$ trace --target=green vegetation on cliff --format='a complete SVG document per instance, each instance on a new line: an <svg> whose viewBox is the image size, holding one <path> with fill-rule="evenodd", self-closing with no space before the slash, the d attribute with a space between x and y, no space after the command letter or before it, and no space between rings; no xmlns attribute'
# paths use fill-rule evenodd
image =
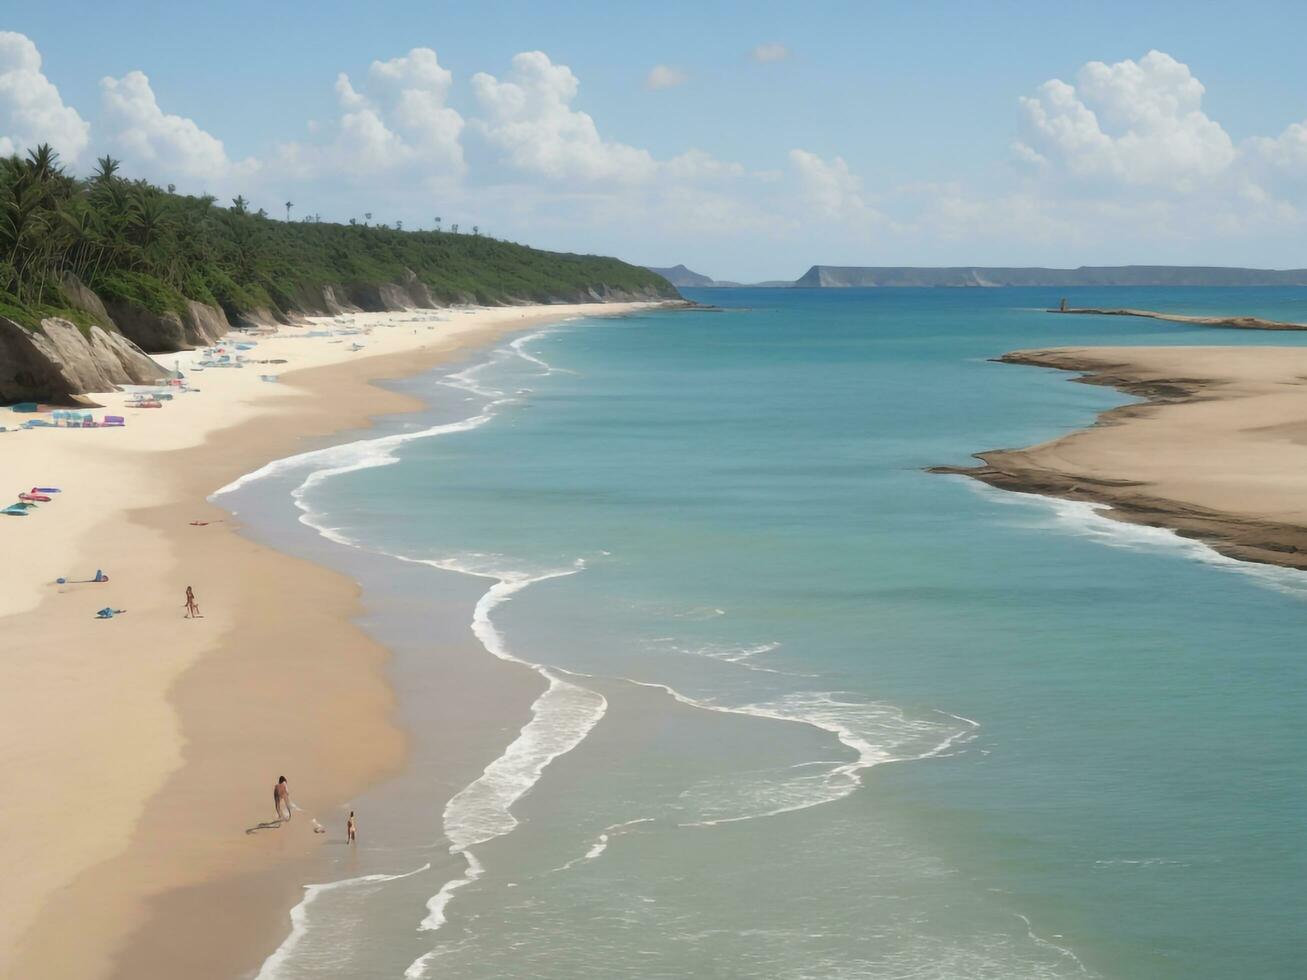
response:
<svg viewBox="0 0 1307 980"><path fill-rule="evenodd" d="M341 299L367 306L387 284L402 283L427 291L434 302L497 303L583 299L590 291L675 298L677 291L658 275L612 258L548 252L480 236L440 232L405 232L384 227L272 220L263 213L250 213L242 197L224 209L211 197L184 196L119 175L117 162L105 156L92 176L83 180L66 173L48 145L0 162L0 313L28 326L55 312L65 315L70 304L61 286L68 274L76 276L112 307L117 302L158 314L184 312L186 299L219 306L232 318L260 309L279 314L321 311L324 287L332 287Z"/></svg>

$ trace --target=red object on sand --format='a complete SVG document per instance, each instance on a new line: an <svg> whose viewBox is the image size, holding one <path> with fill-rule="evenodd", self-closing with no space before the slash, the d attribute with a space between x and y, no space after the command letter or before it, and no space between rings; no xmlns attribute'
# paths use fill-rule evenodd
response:
<svg viewBox="0 0 1307 980"><path fill-rule="evenodd" d="M52 498L48 495L28 493L20 493L18 496L20 500L34 502L49 502Z"/></svg>

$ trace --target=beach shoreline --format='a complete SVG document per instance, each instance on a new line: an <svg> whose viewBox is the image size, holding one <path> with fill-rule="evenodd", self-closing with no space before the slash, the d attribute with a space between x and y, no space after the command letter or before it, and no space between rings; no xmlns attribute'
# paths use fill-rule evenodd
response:
<svg viewBox="0 0 1307 980"><path fill-rule="evenodd" d="M1102 515L1127 523L1167 529L1235 560L1307 570L1307 355L1305 348L1143 347L1103 347L1015 351L996 360L1079 373L1074 382L1112 387L1144 400L1106 410L1088 427L1029 448L992 450L974 454L982 466L931 466L931 472L964 475L1001 489L1103 505Z"/></svg>
<svg viewBox="0 0 1307 980"><path fill-rule="evenodd" d="M424 402L373 383L417 374L518 331L576 316L615 315L659 304L589 304L444 312L439 326L423 313L361 314L353 319L375 327L362 352L288 328L258 342L261 358L286 354L279 384L263 385L251 369L190 375L202 393L180 395L162 410L129 412L126 430L39 431L5 435L3 464L12 482L61 485L63 495L3 529L31 559L6 573L1 608L14 675L6 696L6 825L36 825L2 891L8 915L0 941L0 970L21 976L237 976L254 970L286 935L286 911L299 900L322 835L313 834L307 815L325 811L403 765L406 736L393 719L394 697L384 673L388 652L351 622L359 608L359 586L343 575L273 550L239 533L240 523L207 498L216 490L263 464L370 425L375 417L423 408ZM281 828L257 827L273 817L268 793L284 771L304 815ZM108 583L53 586L53 578L94 567L105 567ZM206 618L183 621L180 592L193 584ZM105 623L90 615L104 603L128 612ZM128 404L124 393L103 399L112 410ZM177 929L205 913L204 929Z"/></svg>

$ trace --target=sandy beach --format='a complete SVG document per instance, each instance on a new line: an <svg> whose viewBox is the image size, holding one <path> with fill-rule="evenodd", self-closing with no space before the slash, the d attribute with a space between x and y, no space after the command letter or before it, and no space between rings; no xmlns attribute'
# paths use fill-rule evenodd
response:
<svg viewBox="0 0 1307 980"><path fill-rule="evenodd" d="M2 693L4 795L0 817L18 842L0 886L0 974L30 978L132 976L230 977L250 971L279 941L319 841L307 816L273 828L272 786L283 772L304 815L324 811L403 764L406 738L391 718L393 696L382 673L388 653L350 622L358 601L357 585L340 575L262 547L237 533L239 524L205 497L242 474L380 415L418 407L414 400L369 383L416 373L513 330L577 315L619 314L643 303L439 310L355 315L366 336L308 338L304 327L281 328L244 355L285 364L187 373L193 387L157 409L132 408L125 391L96 397L105 412L126 416L123 429L49 429L0 434L0 468L15 493L37 485L61 488L53 501L0 524L6 560L0 567L0 607L8 681ZM193 585L204 618L183 619L184 589ZM164 927L179 915L203 918L204 926L179 934ZM106 622L94 616L104 606L126 611ZM86 583L99 568L110 580ZM184 373L194 356L178 355Z"/></svg>
<svg viewBox="0 0 1307 980"><path fill-rule="evenodd" d="M1307 348L1098 347L1019 351L1004 355L1000 361L1085 373L1078 381L1114 387L1145 400L1102 413L1094 426L1030 448L994 450L975 454L984 464L977 467L940 467L935 471L964 474L1001 488L1109 505L1106 515L1124 521L1174 530L1184 536L1199 539L1224 555L1241 560L1307 569Z"/></svg>

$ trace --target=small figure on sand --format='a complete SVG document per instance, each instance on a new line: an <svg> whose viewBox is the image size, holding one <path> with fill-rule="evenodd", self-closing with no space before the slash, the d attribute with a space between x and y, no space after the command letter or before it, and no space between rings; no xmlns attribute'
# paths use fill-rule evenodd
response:
<svg viewBox="0 0 1307 980"><path fill-rule="evenodd" d="M184 618L202 618L192 587L188 585L185 592L185 606L186 612Z"/></svg>
<svg viewBox="0 0 1307 980"><path fill-rule="evenodd" d="M292 815L288 784L285 776L281 776L274 788L274 802L278 820L290 821Z"/></svg>
<svg viewBox="0 0 1307 980"><path fill-rule="evenodd" d="M356 824L354 811L350 811L349 817L347 821L347 843L356 843Z"/></svg>

